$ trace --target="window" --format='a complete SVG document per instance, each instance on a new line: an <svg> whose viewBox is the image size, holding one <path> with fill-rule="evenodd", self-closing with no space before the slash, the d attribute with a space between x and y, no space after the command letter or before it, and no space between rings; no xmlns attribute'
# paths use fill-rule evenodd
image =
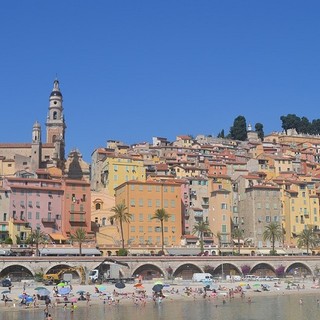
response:
<svg viewBox="0 0 320 320"><path fill-rule="evenodd" d="M223 224L221 227L221 231L224 233L228 232L227 231L227 226Z"/></svg>
<svg viewBox="0 0 320 320"><path fill-rule="evenodd" d="M135 187L133 184L130 186L131 191L134 191Z"/></svg>
<svg viewBox="0 0 320 320"><path fill-rule="evenodd" d="M139 232L144 232L144 230L143 226L139 226Z"/></svg>
<svg viewBox="0 0 320 320"><path fill-rule="evenodd" d="M143 191L143 185L139 185L139 191Z"/></svg>
<svg viewBox="0 0 320 320"><path fill-rule="evenodd" d="M270 207L269 203L266 203L265 205L267 211L268 209L269 211Z"/></svg>
<svg viewBox="0 0 320 320"><path fill-rule="evenodd" d="M168 187L166 186L164 186L163 189L164 192L168 192Z"/></svg>
<svg viewBox="0 0 320 320"><path fill-rule="evenodd" d="M225 203L221 203L221 209L227 209L227 204Z"/></svg>
<svg viewBox="0 0 320 320"><path fill-rule="evenodd" d="M133 207L135 207L135 199L131 199L130 201L130 205Z"/></svg>
<svg viewBox="0 0 320 320"><path fill-rule="evenodd" d="M152 231L152 226L148 226L148 232L151 233Z"/></svg>
<svg viewBox="0 0 320 320"><path fill-rule="evenodd" d="M143 199L139 199L139 207L143 207Z"/></svg>
<svg viewBox="0 0 320 320"><path fill-rule="evenodd" d="M164 199L164 208L168 208L168 200L166 199Z"/></svg>
<svg viewBox="0 0 320 320"><path fill-rule="evenodd" d="M160 200L158 198L156 201L156 207L159 208L160 208Z"/></svg>
<svg viewBox="0 0 320 320"><path fill-rule="evenodd" d="M36 220L39 220L40 218L40 212L36 212Z"/></svg>
<svg viewBox="0 0 320 320"><path fill-rule="evenodd" d="M28 220L31 220L32 218L32 212L28 212Z"/></svg>
<svg viewBox="0 0 320 320"><path fill-rule="evenodd" d="M175 187L171 186L171 193L174 193L175 191Z"/></svg>
<svg viewBox="0 0 320 320"><path fill-rule="evenodd" d="M266 218L266 222L269 223L271 222L271 217L269 216L264 217Z"/></svg>
<svg viewBox="0 0 320 320"><path fill-rule="evenodd" d="M143 213L139 213L139 222L143 222L145 220L143 219L144 217Z"/></svg>
<svg viewBox="0 0 320 320"><path fill-rule="evenodd" d="M131 226L130 228L131 232L135 232L135 226Z"/></svg>
<svg viewBox="0 0 320 320"><path fill-rule="evenodd" d="M148 192L151 192L152 190L152 186L150 185L148 185Z"/></svg>
<svg viewBox="0 0 320 320"><path fill-rule="evenodd" d="M157 185L156 188L156 192L160 192L160 186Z"/></svg>
<svg viewBox="0 0 320 320"><path fill-rule="evenodd" d="M152 200L150 199L148 199L147 203L148 201L148 207L152 207Z"/></svg>
<svg viewBox="0 0 320 320"><path fill-rule="evenodd" d="M175 200L171 200L171 208L175 208Z"/></svg>

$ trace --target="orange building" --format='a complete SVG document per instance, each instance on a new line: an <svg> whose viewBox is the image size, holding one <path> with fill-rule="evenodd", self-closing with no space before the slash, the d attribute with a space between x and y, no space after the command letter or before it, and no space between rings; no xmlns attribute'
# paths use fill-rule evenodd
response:
<svg viewBox="0 0 320 320"><path fill-rule="evenodd" d="M64 194L63 205L63 213L64 211L62 227L63 228L62 233L67 236L74 233L76 229L81 228L85 229L87 233L88 238L93 238L93 234L91 231L91 202L90 183L82 180L73 180L67 179L63 181Z"/></svg>
<svg viewBox="0 0 320 320"><path fill-rule="evenodd" d="M161 247L162 240L161 237L161 228L160 221L156 219L152 219L157 209L164 209L170 216L169 220L164 222L164 244L169 246L176 245L180 245L182 230L182 211L181 188L180 183L170 182L165 182L149 181L145 182L137 181L128 181L115 188L116 204L124 202L129 212L132 216L131 222L123 224L124 234L124 242L125 246L148 245L155 245Z"/></svg>

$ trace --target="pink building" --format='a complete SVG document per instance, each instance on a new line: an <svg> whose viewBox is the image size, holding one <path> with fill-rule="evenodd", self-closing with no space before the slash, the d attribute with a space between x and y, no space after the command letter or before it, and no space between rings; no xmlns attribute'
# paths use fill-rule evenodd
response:
<svg viewBox="0 0 320 320"><path fill-rule="evenodd" d="M40 179L30 178L9 177L4 180L4 187L11 191L10 192L9 217L8 218L11 223L9 227L10 236L15 243L15 237L17 236L24 241L32 230L39 229L50 236L56 233L61 233L62 221L62 207L63 191L61 183L61 180Z"/></svg>

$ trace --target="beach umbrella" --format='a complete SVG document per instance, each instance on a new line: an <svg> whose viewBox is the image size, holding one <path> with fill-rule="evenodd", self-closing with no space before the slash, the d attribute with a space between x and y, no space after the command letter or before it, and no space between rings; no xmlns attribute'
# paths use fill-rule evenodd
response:
<svg viewBox="0 0 320 320"><path fill-rule="evenodd" d="M75 297L73 297L69 300L74 303L77 302L77 298Z"/></svg>
<svg viewBox="0 0 320 320"><path fill-rule="evenodd" d="M33 289L36 290L36 291L45 289L47 288L43 287L39 286L41 287L37 287Z"/></svg>
<svg viewBox="0 0 320 320"><path fill-rule="evenodd" d="M101 285L97 285L96 288L101 292L106 291L107 288L105 286Z"/></svg>
<svg viewBox="0 0 320 320"><path fill-rule="evenodd" d="M62 287L58 289L58 293L62 295L66 295L70 293L71 290L70 287Z"/></svg>
<svg viewBox="0 0 320 320"><path fill-rule="evenodd" d="M161 284L157 284L153 286L152 290L155 292L159 292L163 289L163 285Z"/></svg>
<svg viewBox="0 0 320 320"><path fill-rule="evenodd" d="M75 293L82 295L80 294L84 294L87 292L83 290L79 290Z"/></svg>
<svg viewBox="0 0 320 320"><path fill-rule="evenodd" d="M63 282L61 282L56 286L60 287L64 287L66 284Z"/></svg>
<svg viewBox="0 0 320 320"><path fill-rule="evenodd" d="M163 282L159 280L160 281L157 281L153 284L155 285L159 285L157 284L162 285L163 285Z"/></svg>
<svg viewBox="0 0 320 320"><path fill-rule="evenodd" d="M37 294L40 296L49 296L50 295L50 291L48 289L44 288L45 289L37 290Z"/></svg>
<svg viewBox="0 0 320 320"><path fill-rule="evenodd" d="M116 288L121 289L125 288L125 284L124 283L120 281L121 282L117 282L115 285Z"/></svg>
<svg viewBox="0 0 320 320"><path fill-rule="evenodd" d="M252 285L254 286L252 287L258 287L262 286L258 283L256 283Z"/></svg>

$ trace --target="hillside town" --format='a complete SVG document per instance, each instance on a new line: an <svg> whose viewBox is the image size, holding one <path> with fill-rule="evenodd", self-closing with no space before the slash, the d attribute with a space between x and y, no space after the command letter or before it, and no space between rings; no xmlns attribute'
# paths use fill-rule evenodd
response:
<svg viewBox="0 0 320 320"><path fill-rule="evenodd" d="M152 137L152 141L128 145L123 141L107 140L105 145L92 151L91 163L85 162L80 151L75 149L66 155L65 148L67 137L62 94L57 78L49 97L48 113L45 124L47 137L42 138L41 124L36 121L33 126L30 141L25 143L0 143L0 237L3 247L8 243L22 254L30 236L37 230L48 236L41 246L45 248L73 245L73 234L80 229L86 234L83 246L97 249L104 255L116 255L121 248L127 248L128 254L137 255L161 254L177 255L198 254L202 245L207 254L218 255L240 254L245 255L269 254L270 250L289 255L309 253L318 254L317 246L299 245L299 234L308 229L316 240L320 234L320 135L299 134L294 130L267 134L262 141L249 123L245 141L214 137L209 135L181 135L171 142L165 137ZM281 228L281 236L273 240L265 235L265 231L271 223ZM130 219L120 222L115 216L115 209L120 203L124 205ZM162 221L154 217L157 210L164 210L168 216Z"/></svg>

